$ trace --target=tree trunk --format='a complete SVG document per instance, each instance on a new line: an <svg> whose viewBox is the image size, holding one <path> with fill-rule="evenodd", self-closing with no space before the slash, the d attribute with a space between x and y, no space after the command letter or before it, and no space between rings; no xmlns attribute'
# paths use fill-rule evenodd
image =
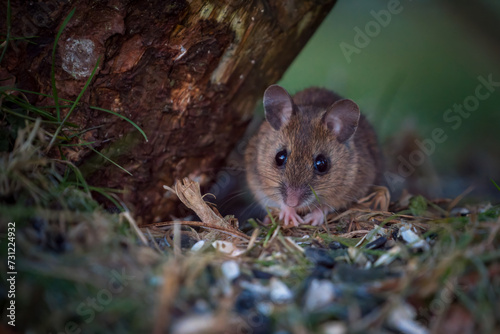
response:
<svg viewBox="0 0 500 334"><path fill-rule="evenodd" d="M52 95L51 80L52 52L56 35L72 8L77 9L59 38L55 55L55 80L59 99L75 100L89 78L98 60L99 66L79 105L67 120L86 130L79 138L79 142L92 142L92 147L128 170L132 176L109 163L86 145L63 148L62 153L83 171L89 184L111 188L125 188L122 198L145 223L168 218L167 214L177 212L177 201L164 193L163 184L172 185L175 179L188 176L207 186L228 154L244 131L265 88L278 80L333 6L336 0L246 1L153 0L149 1L81 1L53 0L49 1L12 2L11 37L37 37L11 41L1 67L16 78L16 85L20 88ZM90 108L92 106L108 109L130 118L142 128L148 137L147 143L134 127L117 116ZM27 94L32 103L39 105L54 105L54 98ZM6 17L5 2L0 15ZM62 115L68 112L67 108L62 110Z"/></svg>

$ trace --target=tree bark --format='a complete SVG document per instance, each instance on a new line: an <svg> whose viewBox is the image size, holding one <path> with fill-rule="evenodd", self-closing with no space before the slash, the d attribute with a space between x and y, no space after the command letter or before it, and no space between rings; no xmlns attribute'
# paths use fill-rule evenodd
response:
<svg viewBox="0 0 500 334"><path fill-rule="evenodd" d="M75 100L100 59L95 76L69 120L86 130L78 140L82 142L93 142L92 147L128 170L132 176L104 160L87 146L66 147L62 152L67 158L79 166L91 185L125 189L122 199L132 208L143 223L165 219L177 210L177 201L164 193L163 184L172 185L176 179L188 176L207 186L230 151L243 133L265 88L278 80L333 6L336 0L246 1L153 0L149 1L81 1L53 0L49 1L12 2L12 23L11 36L34 38L11 41L1 66L16 78L16 85L21 88L52 95L51 80L52 50L57 32L70 11L76 6L76 12L63 31L58 43L55 56L55 80L59 98ZM127 122L113 115L89 108L92 106L109 109L130 118L142 128L149 138L148 142ZM27 94L35 105L54 105L53 98ZM0 16L6 17L4 4Z"/></svg>

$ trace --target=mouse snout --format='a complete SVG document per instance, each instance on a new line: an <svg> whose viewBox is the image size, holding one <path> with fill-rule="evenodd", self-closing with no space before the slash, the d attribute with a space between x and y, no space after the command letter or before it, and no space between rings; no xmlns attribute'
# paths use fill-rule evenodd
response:
<svg viewBox="0 0 500 334"><path fill-rule="evenodd" d="M294 188L290 187L287 187L287 188L283 194L283 200L286 205L290 207L297 207L301 205L303 200L304 195L304 191L301 189Z"/></svg>

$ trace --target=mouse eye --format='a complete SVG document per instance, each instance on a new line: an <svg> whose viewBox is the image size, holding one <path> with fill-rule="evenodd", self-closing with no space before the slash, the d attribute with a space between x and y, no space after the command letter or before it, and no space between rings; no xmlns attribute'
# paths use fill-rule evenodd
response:
<svg viewBox="0 0 500 334"><path fill-rule="evenodd" d="M314 169L316 170L317 174L323 174L327 172L329 168L329 160L323 155L321 154L317 156L314 161Z"/></svg>
<svg viewBox="0 0 500 334"><path fill-rule="evenodd" d="M285 164L287 160L287 152L286 150L282 150L278 152L275 157L275 160L278 167L283 167Z"/></svg>

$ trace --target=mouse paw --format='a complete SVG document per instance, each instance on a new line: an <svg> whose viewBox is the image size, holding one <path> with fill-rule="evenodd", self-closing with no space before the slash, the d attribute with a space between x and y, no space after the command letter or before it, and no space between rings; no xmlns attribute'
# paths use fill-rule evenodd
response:
<svg viewBox="0 0 500 334"><path fill-rule="evenodd" d="M320 208L315 208L312 212L308 213L304 218L304 222L305 224L309 224L314 226L318 226L323 224L325 223L327 211L323 210Z"/></svg>
<svg viewBox="0 0 500 334"><path fill-rule="evenodd" d="M285 227L290 225L294 226L298 226L300 224L304 224L304 223L303 219L299 216L294 208L283 205L280 210L279 219L283 221Z"/></svg>

